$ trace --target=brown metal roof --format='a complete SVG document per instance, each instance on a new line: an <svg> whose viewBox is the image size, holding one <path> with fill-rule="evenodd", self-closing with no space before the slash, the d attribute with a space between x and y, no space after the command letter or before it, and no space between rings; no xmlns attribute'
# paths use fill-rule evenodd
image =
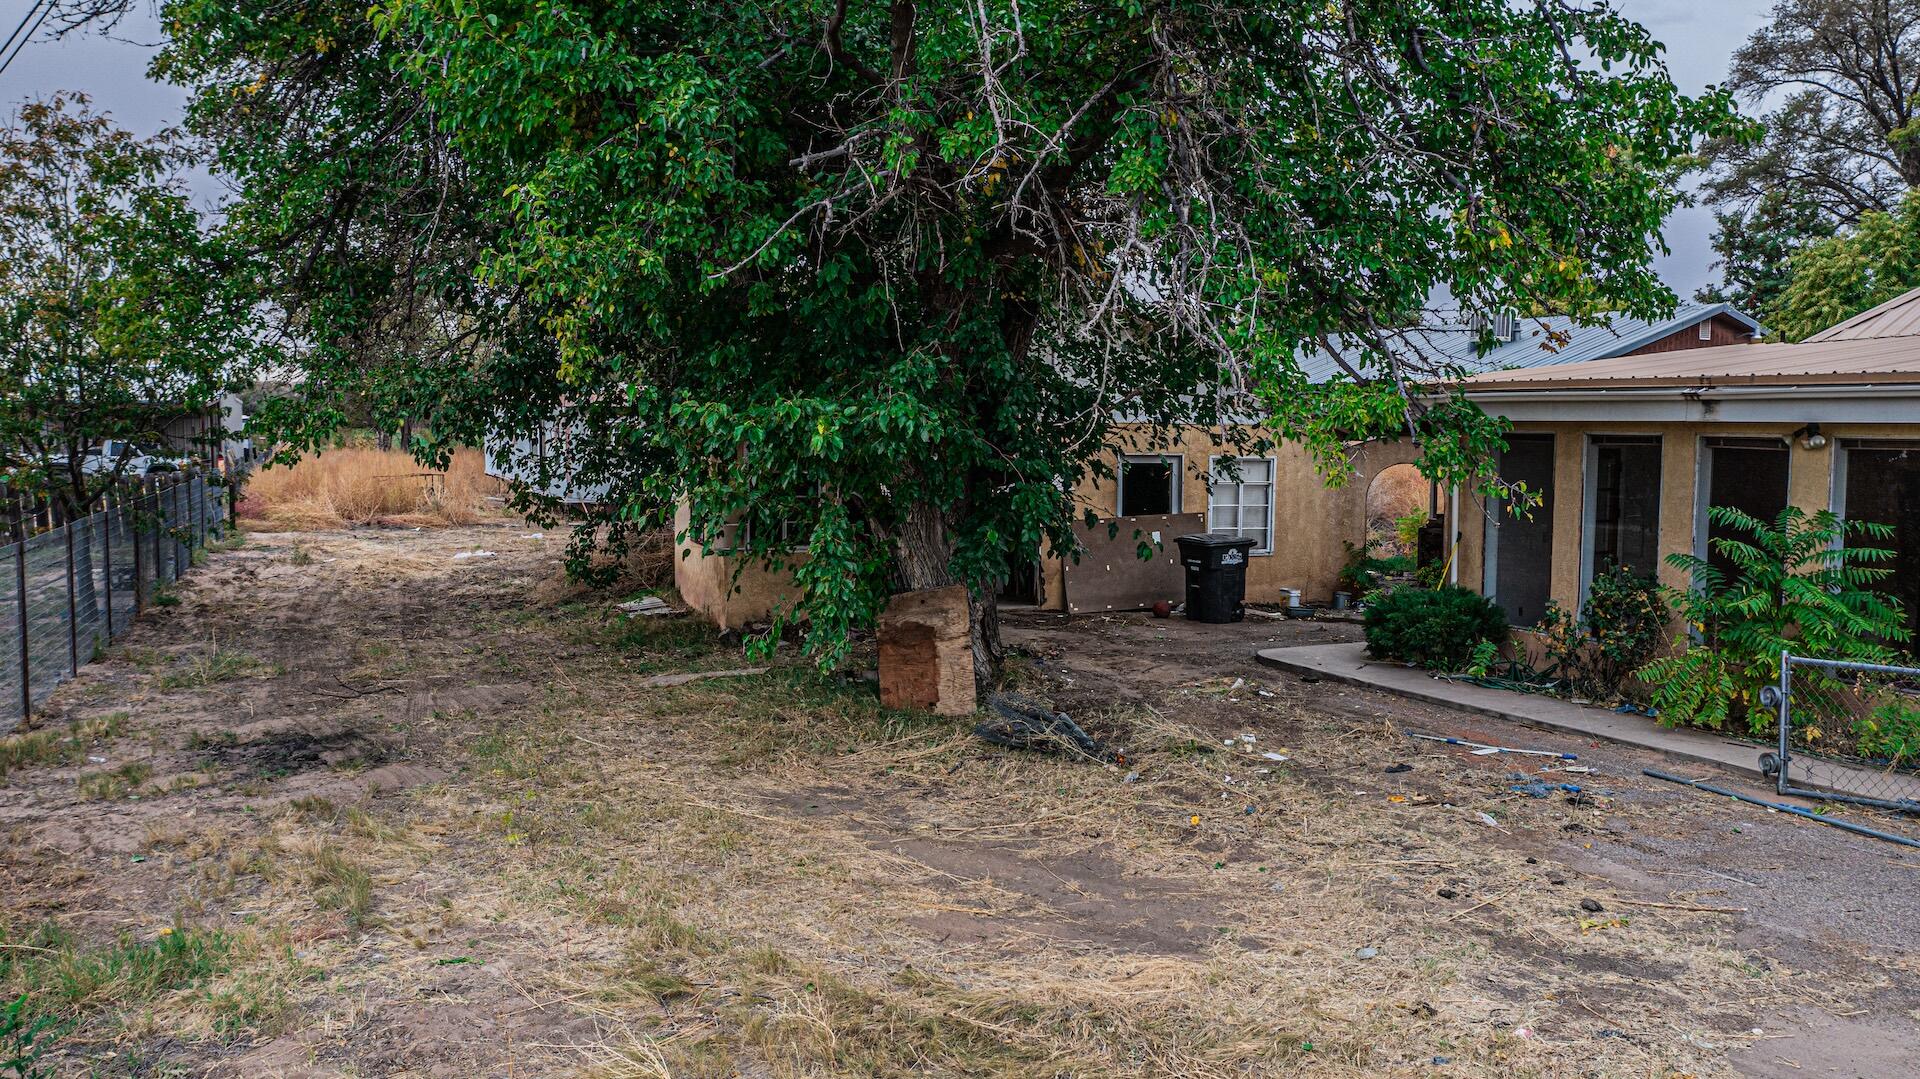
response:
<svg viewBox="0 0 1920 1079"><path fill-rule="evenodd" d="M1920 382L1920 334L1887 338L1848 339L1794 344L1733 345L1610 358L1560 366L1483 373L1466 379L1460 384L1469 391L1558 389L1764 385L1854 385Z"/></svg>
<svg viewBox="0 0 1920 1079"><path fill-rule="evenodd" d="M1917 288L1807 338L1808 343L1848 340L1859 340L1920 335L1920 288Z"/></svg>

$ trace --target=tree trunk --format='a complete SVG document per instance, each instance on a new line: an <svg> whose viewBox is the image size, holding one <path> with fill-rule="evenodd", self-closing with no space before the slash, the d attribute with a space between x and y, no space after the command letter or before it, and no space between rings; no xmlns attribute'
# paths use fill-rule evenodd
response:
<svg viewBox="0 0 1920 1079"><path fill-rule="evenodd" d="M938 507L920 502L910 508L906 520L893 538L900 586L906 592L964 584L968 586L970 635L973 654L976 691L983 700L998 677L1003 654L992 582L966 582L957 580L950 568L953 551L946 516Z"/></svg>

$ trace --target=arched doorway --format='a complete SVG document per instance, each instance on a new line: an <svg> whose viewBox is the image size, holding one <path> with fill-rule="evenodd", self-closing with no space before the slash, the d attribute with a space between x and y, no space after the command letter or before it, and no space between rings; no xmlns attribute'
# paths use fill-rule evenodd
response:
<svg viewBox="0 0 1920 1079"><path fill-rule="evenodd" d="M1366 498L1366 542L1380 557L1414 556L1417 528L1428 518L1430 507L1430 483L1411 463L1401 463L1384 467L1369 483Z"/></svg>

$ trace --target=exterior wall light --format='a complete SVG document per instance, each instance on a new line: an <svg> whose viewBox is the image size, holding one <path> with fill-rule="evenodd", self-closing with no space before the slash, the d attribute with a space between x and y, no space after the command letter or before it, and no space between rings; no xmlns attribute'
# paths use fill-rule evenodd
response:
<svg viewBox="0 0 1920 1079"><path fill-rule="evenodd" d="M1808 423L1790 436L1798 438L1802 447L1809 451L1823 449L1828 443L1828 439L1821 431L1819 423Z"/></svg>

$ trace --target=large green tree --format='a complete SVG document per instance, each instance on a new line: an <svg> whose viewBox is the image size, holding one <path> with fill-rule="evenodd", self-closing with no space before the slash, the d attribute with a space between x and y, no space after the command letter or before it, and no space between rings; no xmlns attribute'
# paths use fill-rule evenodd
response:
<svg viewBox="0 0 1920 1079"><path fill-rule="evenodd" d="M1728 99L1677 94L1647 33L1603 4L1355 0L986 0L982 2L389 0L371 16L353 3L174 0L160 73L197 87L191 125L219 146L218 167L238 184L232 242L275 259L272 298L298 332L306 381L279 428L297 444L317 442L350 393L430 422L436 439L548 434L537 467L609 489L600 514L577 531L576 553L674 519L688 537L794 567L811 645L830 661L894 590L962 583L974 589L977 669L993 668L992 582L1045 543L1070 547L1076 482L1101 472L1115 419L1217 425L1259 416L1337 465L1348 439L1409 431L1422 439L1430 474L1471 480L1500 428L1456 399L1424 397L1420 385L1447 371L1399 331L1443 287L1468 311L1490 312L1572 294L1605 295L1644 315L1673 302L1651 269L1677 166L1702 138L1732 130ZM1311 386L1298 358L1338 337L1347 378Z"/></svg>
<svg viewBox="0 0 1920 1079"><path fill-rule="evenodd" d="M1715 241L1726 285L1712 293L1758 312L1773 304L1786 282L1780 271L1787 255L1857 223L1865 214L1892 212L1904 192L1920 185L1920 0L1780 0L1768 25L1756 32L1732 57L1727 88L1755 106L1767 106L1759 139L1736 134L1711 141L1705 153L1712 171L1703 192L1718 212L1719 230Z"/></svg>
<svg viewBox="0 0 1920 1079"><path fill-rule="evenodd" d="M0 132L0 402L0 465L23 487L59 498L70 512L81 512L124 467L124 458L90 469L83 455L107 438L158 444L171 421L208 410L248 364L256 340L250 330L255 293L214 254L198 215L176 174L184 156L171 133L139 139L92 110L83 95L26 102Z"/></svg>
<svg viewBox="0 0 1920 1079"><path fill-rule="evenodd" d="M1787 281L1765 317L1771 330L1786 341L1798 341L1920 285L1920 191L1909 193L1894 213L1868 213L1843 234L1814 243L1794 254L1788 263Z"/></svg>

